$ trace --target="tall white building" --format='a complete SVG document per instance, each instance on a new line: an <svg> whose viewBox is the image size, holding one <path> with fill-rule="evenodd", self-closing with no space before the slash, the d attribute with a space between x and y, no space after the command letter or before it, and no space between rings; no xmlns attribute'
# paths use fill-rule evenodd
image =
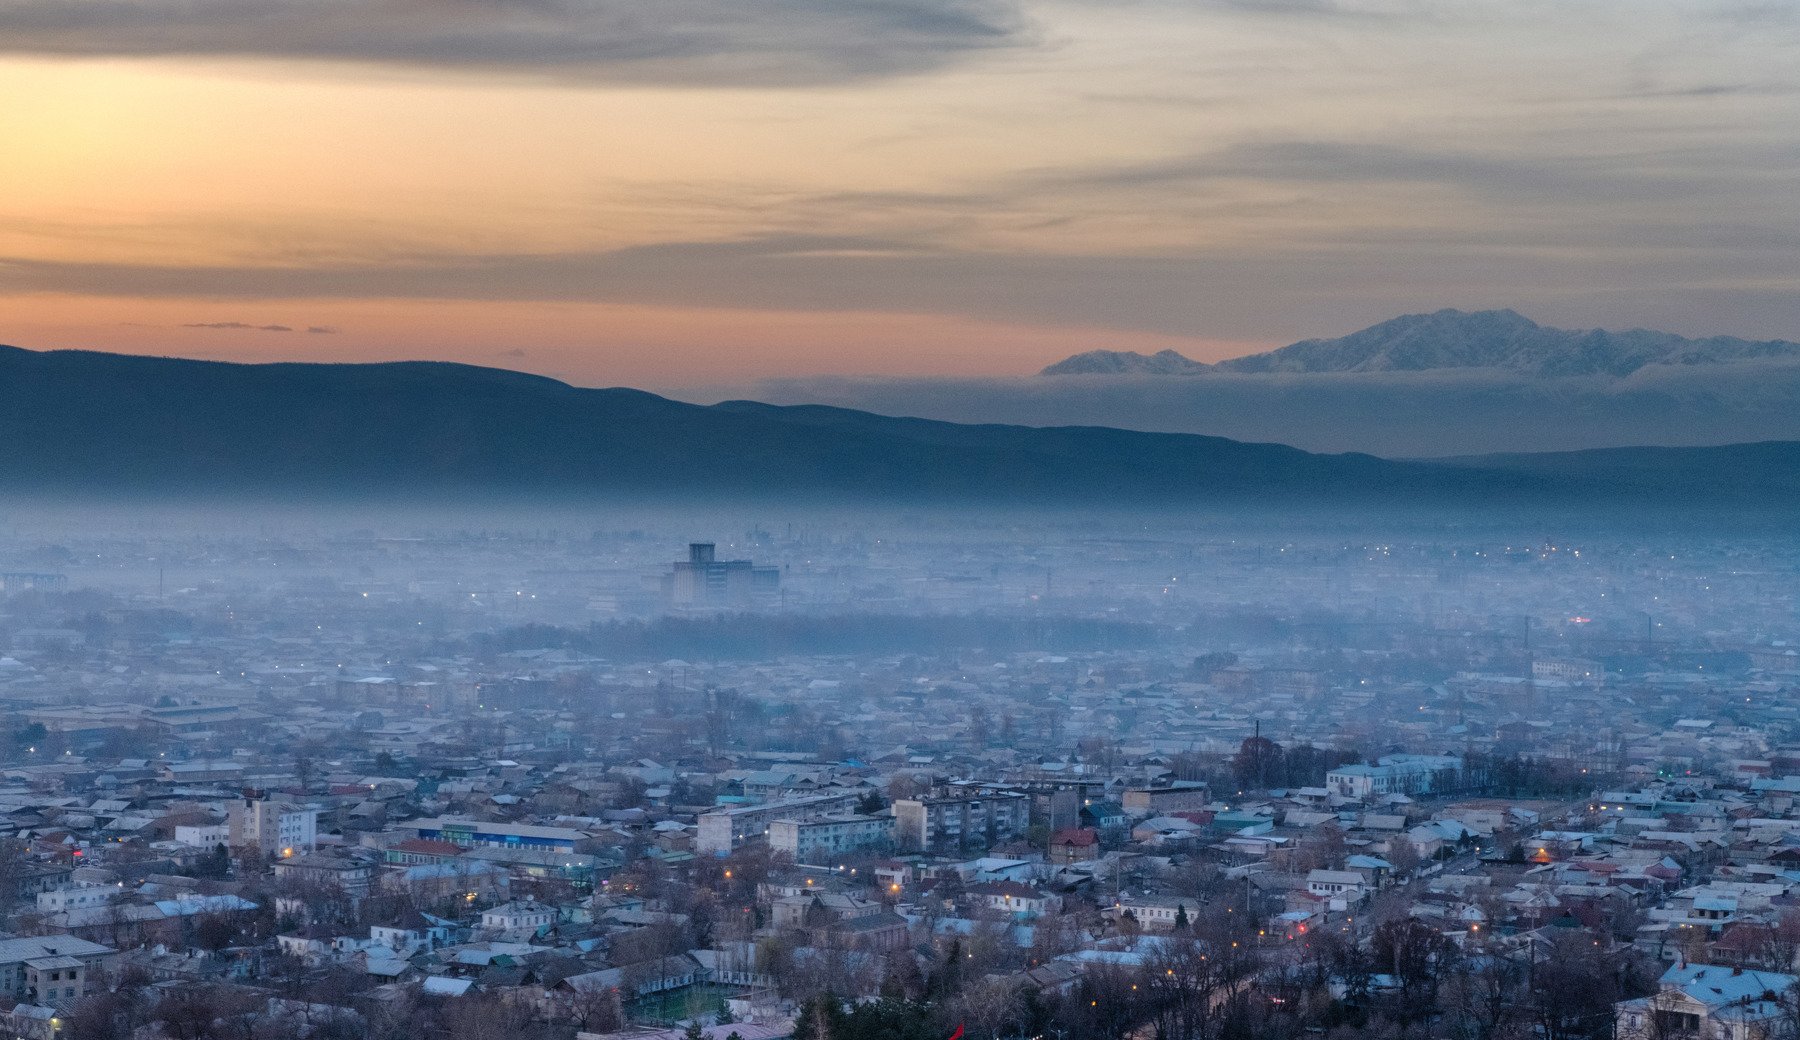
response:
<svg viewBox="0 0 1800 1040"><path fill-rule="evenodd" d="M230 844L234 847L255 847L265 855L285 858L313 851L317 845L317 810L283 802L269 800L260 792L246 791L243 797L233 802L229 814Z"/></svg>

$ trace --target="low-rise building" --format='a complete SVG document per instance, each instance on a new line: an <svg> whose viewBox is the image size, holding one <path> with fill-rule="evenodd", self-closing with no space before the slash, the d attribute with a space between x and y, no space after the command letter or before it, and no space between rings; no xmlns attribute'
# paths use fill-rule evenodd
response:
<svg viewBox="0 0 1800 1040"><path fill-rule="evenodd" d="M1463 769L1463 760L1455 756L1420 755L1393 755L1381 758L1375 765L1347 765L1330 770L1326 777L1326 787L1332 792L1346 798L1359 799L1395 794L1417 795L1439 793L1455 788Z"/></svg>
<svg viewBox="0 0 1800 1040"><path fill-rule="evenodd" d="M1122 809L1134 819L1167 814L1179 811L1203 809L1210 801L1210 792L1207 784L1200 782L1177 782L1169 787L1145 787L1126 790L1121 799Z"/></svg>
<svg viewBox="0 0 1800 1040"><path fill-rule="evenodd" d="M1794 975L1749 970L1717 965L1685 963L1670 968L1660 977L1657 991L1650 996L1620 1003L1615 1007L1615 1027L1618 1040L1659 1040L1666 1037L1690 1037L1708 1040L1767 1040L1780 1035L1796 980Z"/></svg>
<svg viewBox="0 0 1800 1040"><path fill-rule="evenodd" d="M717 810L698 815L694 850L703 853L728 853L746 842L769 839L773 823L785 820L810 820L842 812L852 807L860 797L854 791L805 797L776 802Z"/></svg>
<svg viewBox="0 0 1800 1040"><path fill-rule="evenodd" d="M559 916L556 908L545 904L526 900L503 903L482 912L481 925L484 929L507 931L522 929L534 930L554 924Z"/></svg>
<svg viewBox="0 0 1800 1040"><path fill-rule="evenodd" d="M99 982L100 970L114 954L115 950L90 941L65 934L7 939L0 939L0 993L19 1001L64 1008L94 991Z"/></svg>

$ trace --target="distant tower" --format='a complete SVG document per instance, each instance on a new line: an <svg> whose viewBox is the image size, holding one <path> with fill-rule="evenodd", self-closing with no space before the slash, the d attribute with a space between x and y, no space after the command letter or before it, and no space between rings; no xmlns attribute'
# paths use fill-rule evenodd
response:
<svg viewBox="0 0 1800 1040"><path fill-rule="evenodd" d="M748 560L717 560L715 543L689 543L689 558L674 563L663 579L665 593L671 606L680 609L747 609L764 599L773 600L780 594L780 568L766 566L758 567Z"/></svg>

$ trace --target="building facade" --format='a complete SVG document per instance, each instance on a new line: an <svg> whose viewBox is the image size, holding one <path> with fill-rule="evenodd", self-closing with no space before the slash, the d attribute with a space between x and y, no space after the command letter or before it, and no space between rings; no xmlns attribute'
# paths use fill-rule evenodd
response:
<svg viewBox="0 0 1800 1040"><path fill-rule="evenodd" d="M717 810L698 815L695 847L696 852L717 854L728 853L746 842L770 839L773 823L786 820L808 820L845 812L860 799L853 791L840 794L819 795L765 804Z"/></svg>
<svg viewBox="0 0 1800 1040"><path fill-rule="evenodd" d="M748 560L718 560L714 543L691 543L688 560L674 562L670 573L665 579L665 591L671 606L684 609L701 609L745 608L780 591L780 569L773 567L758 567Z"/></svg>
<svg viewBox="0 0 1800 1040"><path fill-rule="evenodd" d="M905 851L948 851L977 846L985 847L1023 835L1029 826L1030 800L1022 794L998 792L963 796L897 800L893 805L896 843Z"/></svg>
<svg viewBox="0 0 1800 1040"><path fill-rule="evenodd" d="M770 823L768 831L769 844L773 851L784 853L797 863L825 864L836 857L850 852L882 850L893 843L894 822L892 818L844 814L808 819L777 820Z"/></svg>
<svg viewBox="0 0 1800 1040"><path fill-rule="evenodd" d="M259 791L246 791L242 797L232 803L229 814L228 830L229 842L233 847L253 847L267 856L286 858L315 851L317 843L317 810L284 802L270 800Z"/></svg>
<svg viewBox="0 0 1800 1040"><path fill-rule="evenodd" d="M1766 1040L1785 1035L1783 1028L1797 978L1792 975L1705 964L1682 963L1668 969L1659 980L1657 992L1645 998L1622 1002L1615 1007L1615 1029L1618 1040L1665 1040L1669 1037L1696 1040Z"/></svg>

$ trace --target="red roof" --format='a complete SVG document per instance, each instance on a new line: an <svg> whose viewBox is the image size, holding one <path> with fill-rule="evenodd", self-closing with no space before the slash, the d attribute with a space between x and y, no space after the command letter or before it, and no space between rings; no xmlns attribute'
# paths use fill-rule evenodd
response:
<svg viewBox="0 0 1800 1040"><path fill-rule="evenodd" d="M1774 929L1765 924L1746 922L1737 922L1726 926L1720 937L1713 944L1714 948L1743 953L1747 953L1762 949L1775 935Z"/></svg>
<svg viewBox="0 0 1800 1040"><path fill-rule="evenodd" d="M1079 847L1087 847L1097 845L1099 841L1098 833L1093 828L1066 828L1056 832L1052 838L1052 844Z"/></svg>

